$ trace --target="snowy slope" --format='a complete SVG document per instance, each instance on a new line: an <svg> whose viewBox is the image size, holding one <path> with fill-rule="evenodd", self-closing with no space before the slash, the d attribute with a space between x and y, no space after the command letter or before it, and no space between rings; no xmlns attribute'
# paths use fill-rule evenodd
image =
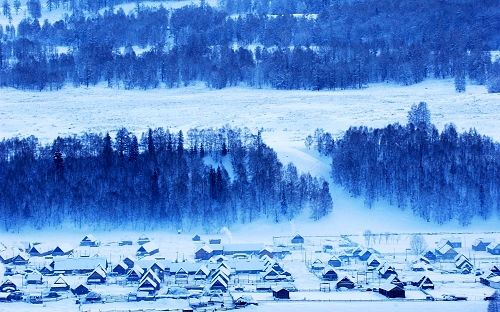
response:
<svg viewBox="0 0 500 312"><path fill-rule="evenodd" d="M228 125L253 129L264 128L264 140L276 150L283 163L293 162L301 171L329 178L329 160L304 147L304 138L319 127L338 135L351 125L384 126L389 123L406 121L406 114L412 104L427 100L431 111L433 121L440 129L447 123L454 122L460 131L475 127L481 133L500 140L500 94L488 94L484 86L470 86L464 94L455 93L452 81L427 81L417 85L406 87L384 84L373 85L363 90L327 91L297 91L259 90L241 87L218 90L210 90L201 85L178 89L158 89L146 91L110 89L102 86L86 89L69 87L61 91L49 92L21 91L3 88L0 93L0 137L24 136L34 134L47 143L58 135L78 134L84 131L113 131L125 126L131 131L140 132L150 127L168 127L185 130L196 127L203 128ZM334 201L334 213L317 223L311 222L306 214L291 224L270 225L264 222L258 222L246 227L246 233L249 227L257 231L265 230L276 235L283 233L290 234L297 230L306 233L360 233L367 229L380 232L392 231L425 231L434 229L437 225L414 218L411 212L387 209L385 203L376 203L370 212L364 206L362 197L354 199L340 189L332 187L332 194ZM498 230L498 217L485 222L476 219L467 230ZM461 228L456 224L452 223L438 227L446 231ZM395 221L388 224L387 220Z"/></svg>

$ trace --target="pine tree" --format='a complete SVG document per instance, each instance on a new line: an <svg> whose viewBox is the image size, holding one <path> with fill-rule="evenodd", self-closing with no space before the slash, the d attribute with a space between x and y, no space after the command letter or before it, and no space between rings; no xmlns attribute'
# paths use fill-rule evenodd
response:
<svg viewBox="0 0 500 312"><path fill-rule="evenodd" d="M54 153L53 162L54 160L55 172L56 179L60 180L64 178L64 161L62 153L58 150Z"/></svg>

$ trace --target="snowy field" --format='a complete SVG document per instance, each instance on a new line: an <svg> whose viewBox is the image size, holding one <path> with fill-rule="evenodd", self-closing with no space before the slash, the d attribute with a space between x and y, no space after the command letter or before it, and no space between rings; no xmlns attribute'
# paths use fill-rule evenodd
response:
<svg viewBox="0 0 500 312"><path fill-rule="evenodd" d="M376 84L362 90L326 91L285 91L264 89L260 90L242 87L212 90L200 85L177 89L131 90L110 89L103 86L88 88L68 88L51 92L22 91L13 89L0 89L0 138L5 137L35 135L44 142L49 142L59 135L79 134L85 131L103 132L116 130L124 126L128 129L137 133L145 131L150 127L163 127L175 130L182 129L220 127L227 125L235 127L247 127L254 131L264 129L264 139L273 148L284 163L292 162L302 171L307 171L316 176L329 177L329 159L305 148L304 139L318 127L339 136L348 126L362 125L380 127L396 122L405 123L408 110L412 105L422 101L427 101L432 114L432 120L440 130L445 124L453 122L461 132L475 127L479 132L500 140L500 94L488 94L484 86L468 86L466 93L456 94L452 80L431 80L415 85L406 87L389 84ZM472 225L463 230L455 221L441 226L416 219L410 212L393 209L387 210L387 204L382 202L376 203L370 212L365 208L362 198L352 198L342 190L331 184L335 212L318 222L311 222L306 215L288 223L273 225L266 222L256 222L241 229L244 233L262 231L276 235L288 235L298 230L307 235L351 233L362 233L366 228L375 232L396 231L403 232L428 231L464 231L499 230L499 219L494 217L487 221L473 220ZM387 225L388 218L394 221Z"/></svg>

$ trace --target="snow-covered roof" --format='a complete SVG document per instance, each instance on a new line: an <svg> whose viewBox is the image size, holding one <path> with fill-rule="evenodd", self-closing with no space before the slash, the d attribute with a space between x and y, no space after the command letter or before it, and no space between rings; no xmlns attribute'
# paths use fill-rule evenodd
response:
<svg viewBox="0 0 500 312"><path fill-rule="evenodd" d="M223 247L224 252L233 252L231 253L238 252L254 252L258 253L259 252L265 248L264 244L224 244Z"/></svg>
<svg viewBox="0 0 500 312"><path fill-rule="evenodd" d="M69 285L64 278L63 275L59 275L57 279L53 282L52 287L57 287L57 288L61 287L65 287L69 286Z"/></svg>
<svg viewBox="0 0 500 312"><path fill-rule="evenodd" d="M54 259L54 271L67 271L94 270L97 266L101 266L103 268L107 267L107 263L105 258L101 257L81 257L79 258L74 258Z"/></svg>

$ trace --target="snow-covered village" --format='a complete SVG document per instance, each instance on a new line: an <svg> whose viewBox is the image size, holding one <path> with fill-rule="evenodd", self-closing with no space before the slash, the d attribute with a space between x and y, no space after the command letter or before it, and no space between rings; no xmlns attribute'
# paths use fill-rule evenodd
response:
<svg viewBox="0 0 500 312"><path fill-rule="evenodd" d="M252 311L269 311L278 309L291 303L297 303L300 310L306 309L303 304L339 303L348 311L347 304L380 307L395 304L408 311L443 309L473 311L484 307L500 286L500 244L493 241L499 234L491 233L471 234L416 233L408 234L367 232L361 235L307 236L302 235L265 237L261 233L252 241L235 237L227 229L222 235L157 234L153 236L141 235L134 237L125 235L117 240L105 240L112 237L109 233L102 238L91 234L82 236L80 240L60 237L56 234L47 241L13 242L0 254L4 267L4 280L0 286L2 306L12 311L44 310L51 311L75 310L82 311L140 311L157 309L161 311L221 311L248 307ZM26 296L25 301L16 298Z"/></svg>
<svg viewBox="0 0 500 312"><path fill-rule="evenodd" d="M0 0L0 312L106 312L213 311L294 312L313 311L370 312L500 312L500 2L494 0Z"/></svg>

